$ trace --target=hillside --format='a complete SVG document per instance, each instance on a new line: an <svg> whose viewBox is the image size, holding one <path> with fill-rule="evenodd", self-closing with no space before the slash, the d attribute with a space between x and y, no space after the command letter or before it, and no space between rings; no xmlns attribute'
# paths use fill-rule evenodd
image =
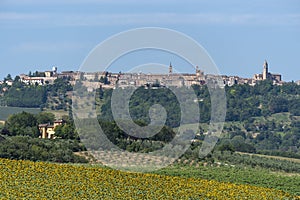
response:
<svg viewBox="0 0 300 200"><path fill-rule="evenodd" d="M218 150L238 151L252 153L257 153L278 156L300 158L300 86L294 83L286 83L281 86L274 85L269 81L263 81L254 86L246 85L235 85L231 87L225 87L227 103L227 108L226 119L221 139L219 141ZM200 114L200 124L198 125L191 120L189 124L180 124L181 116L179 103L169 88L160 88L151 90L143 88L138 88L133 94L130 99L129 105L130 115L133 121L147 125L150 121L148 113L151 106L155 104L160 104L165 108L167 115L166 126L173 128L175 130L181 125L190 132L198 126L200 131L196 133L196 140L202 141L207 133L210 120L211 108L209 89L205 86L194 85L193 88L198 98ZM100 122L107 121L113 123L114 120L112 115L111 100L112 90L101 90L96 94L97 102L101 102L97 108L100 114L98 117ZM122 146L123 140L117 140L119 141L116 145Z"/></svg>
<svg viewBox="0 0 300 200"><path fill-rule="evenodd" d="M83 99L89 99L92 95L83 86L80 98L71 100L71 87L67 80L60 79L52 85L48 85L43 87L13 84L11 95L9 90L1 96L2 102L21 103L12 100L23 94L19 91L44 91L47 95L47 99L42 98L35 102L45 102L36 110L43 111L36 114L26 112L16 113L9 116L4 125L0 125L1 134L0 157L20 161L0 160L2 182L8 183L4 188L11 195L32 195L40 197L52 198L63 194L70 198L93 198L97 195L105 199L111 197L120 198L130 194L132 198L148 198L153 199L179 197L194 199L213 198L220 195L220 199L236 199L247 197L254 199L264 196L268 199L273 199L280 196L299 195L299 184L300 163L290 159L272 156L282 156L300 159L300 87L294 83L287 83L281 86L273 85L266 80L253 87L248 85L237 85L230 87L225 87L227 98L227 115L222 135L215 147L205 158L199 158L199 150L208 131L211 105L209 92L206 86L193 86L198 99L201 119L199 123L195 123L193 119L182 125L186 134L192 133L196 135L190 146L174 165L156 172L156 175L145 174L125 173L93 165L55 164L39 162L84 163L93 158L88 155L73 119L72 108L86 109L85 104L96 109L99 124L107 137L112 143L127 152L135 152L142 154L152 152L167 146L174 137L180 124L180 106L173 93L167 88L146 89L142 87L136 90L130 99L129 105L131 117L135 123L142 127L149 123L149 108L155 104L161 104L166 110L168 118L164 126L156 135L143 139L131 135L118 127L112 116L111 105L112 90L99 88L95 94L95 103L91 104ZM54 120L61 117L65 123L55 128L56 139L40 139L39 124L53 124ZM113 155L102 149L94 138L90 138L90 145L97 147L97 151L101 153L101 158L111 159ZM83 118L82 123L89 124L89 118ZM173 147L181 150L183 144L178 144ZM30 102L30 97L26 95L26 103ZM5 195L5 192L0 190L0 195ZM82 114L91 114L83 110ZM192 131L199 127L198 132ZM16 192L19 188L23 193ZM269 156L262 156L256 154L264 154ZM97 164L102 161L92 161ZM78 156L84 154L86 158ZM10 115L6 110L5 115ZM29 160L38 162L23 161ZM287 193L277 191L282 190Z"/></svg>

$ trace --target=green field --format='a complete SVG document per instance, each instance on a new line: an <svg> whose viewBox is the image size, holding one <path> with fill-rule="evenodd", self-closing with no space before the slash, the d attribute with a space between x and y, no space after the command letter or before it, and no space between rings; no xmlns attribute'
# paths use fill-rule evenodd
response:
<svg viewBox="0 0 300 200"><path fill-rule="evenodd" d="M36 114L40 112L40 109L38 108L29 108L13 107L6 107L0 106L0 121L6 121L10 114L11 115L17 113L19 113L23 111L31 113Z"/></svg>
<svg viewBox="0 0 300 200"><path fill-rule="evenodd" d="M178 165L173 165L155 172L156 174L172 176L177 176L187 178L199 178L209 180L215 180L220 182L224 182L238 184L250 185L273 189L280 190L296 195L300 195L300 173L290 173L276 172L265 169L259 167L255 168L236 166L205 166L201 165L197 166L189 166L180 164Z"/></svg>

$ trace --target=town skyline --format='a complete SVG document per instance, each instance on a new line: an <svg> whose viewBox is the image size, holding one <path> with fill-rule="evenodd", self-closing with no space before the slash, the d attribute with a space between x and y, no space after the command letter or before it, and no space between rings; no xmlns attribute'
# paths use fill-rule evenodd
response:
<svg viewBox="0 0 300 200"><path fill-rule="evenodd" d="M204 85L211 81L222 79L224 85L231 86L239 84L247 84L252 86L256 85L259 81L268 80L272 81L274 85L281 85L287 82L282 79L282 75L278 73L274 73L270 71L268 62L265 59L260 73L256 73L251 77L242 77L238 75L210 74L205 72L197 65L193 73L180 73L174 69L171 62L164 73L160 71L156 73L150 73L139 71L124 72L100 71L90 72L78 71L65 71L63 70L59 71L57 67L53 66L51 70L30 72L27 74L23 73L16 75L15 80L18 76L18 80L28 85L38 85L53 84L57 78L62 78L70 80L73 86L78 80L88 82L87 85L92 85L98 87L100 82L101 87L108 88L135 86L145 86L147 87L155 85L164 87L175 86L177 87L197 85ZM10 80L6 77L4 81L0 81L1 84L5 83L9 85L13 84L14 80ZM300 84L300 80L296 81L299 86Z"/></svg>
<svg viewBox="0 0 300 200"><path fill-rule="evenodd" d="M111 67L109 67L103 71L99 70L95 70L94 73L101 72L105 72L105 71L113 73L120 73L118 72L127 73L133 73L156 74L168 74L170 69L168 67L172 66L173 73L179 73L177 74L188 73L193 73L199 69L205 73L204 67L200 65L192 66L187 70L180 71L177 69L187 69L173 64L174 62L170 61L168 66L167 63L162 64L160 63L147 63L143 65L132 67L127 67L127 68L131 69L127 71L125 70L120 70L114 66L112 70ZM55 65L50 66L52 67L41 67L33 68L27 72L21 71L23 72L20 71L14 74L9 73L0 78L0 80L3 80L8 74L12 76L13 77L18 76L24 74L31 76L33 74L37 72L41 72L58 71L58 69L62 72L66 71L79 72L86 72L82 70L81 71L80 67L76 68L66 68L59 66ZM272 65L271 67L271 71L269 71L269 62L266 58L261 64L260 66L255 68L259 68L259 70L267 68L267 73L270 72L282 75L281 79L288 82L290 82L284 79L284 74L280 73L279 71L275 72L272 69ZM245 77L246 76L242 76L239 74L224 74L220 73L217 75L224 76L238 76L242 78L249 78L253 77L253 74ZM300 76L299 79L295 80L291 80L294 81L300 80ZM254 73L255 76L258 73ZM143 71L138 71L141 70Z"/></svg>

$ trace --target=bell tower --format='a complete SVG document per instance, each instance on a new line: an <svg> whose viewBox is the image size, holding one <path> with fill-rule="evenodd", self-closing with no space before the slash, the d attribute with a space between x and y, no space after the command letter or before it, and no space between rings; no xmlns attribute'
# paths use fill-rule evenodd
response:
<svg viewBox="0 0 300 200"><path fill-rule="evenodd" d="M263 67L264 67L263 70L263 80L269 79L268 78L269 75L267 74L269 74L268 69L268 64L266 60L265 61Z"/></svg>
<svg viewBox="0 0 300 200"><path fill-rule="evenodd" d="M169 75L171 75L173 71L171 62L170 61L169 70Z"/></svg>

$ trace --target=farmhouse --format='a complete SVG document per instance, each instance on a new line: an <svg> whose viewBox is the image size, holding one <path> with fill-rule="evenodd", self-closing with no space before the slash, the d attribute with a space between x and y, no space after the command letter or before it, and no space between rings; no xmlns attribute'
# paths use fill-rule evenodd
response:
<svg viewBox="0 0 300 200"><path fill-rule="evenodd" d="M62 120L58 120L54 121L53 125L49 124L51 123L44 124L40 124L38 125L40 133L41 134L40 137L41 138L55 139L56 137L55 138L55 133L54 129L58 126L63 124L65 122Z"/></svg>

